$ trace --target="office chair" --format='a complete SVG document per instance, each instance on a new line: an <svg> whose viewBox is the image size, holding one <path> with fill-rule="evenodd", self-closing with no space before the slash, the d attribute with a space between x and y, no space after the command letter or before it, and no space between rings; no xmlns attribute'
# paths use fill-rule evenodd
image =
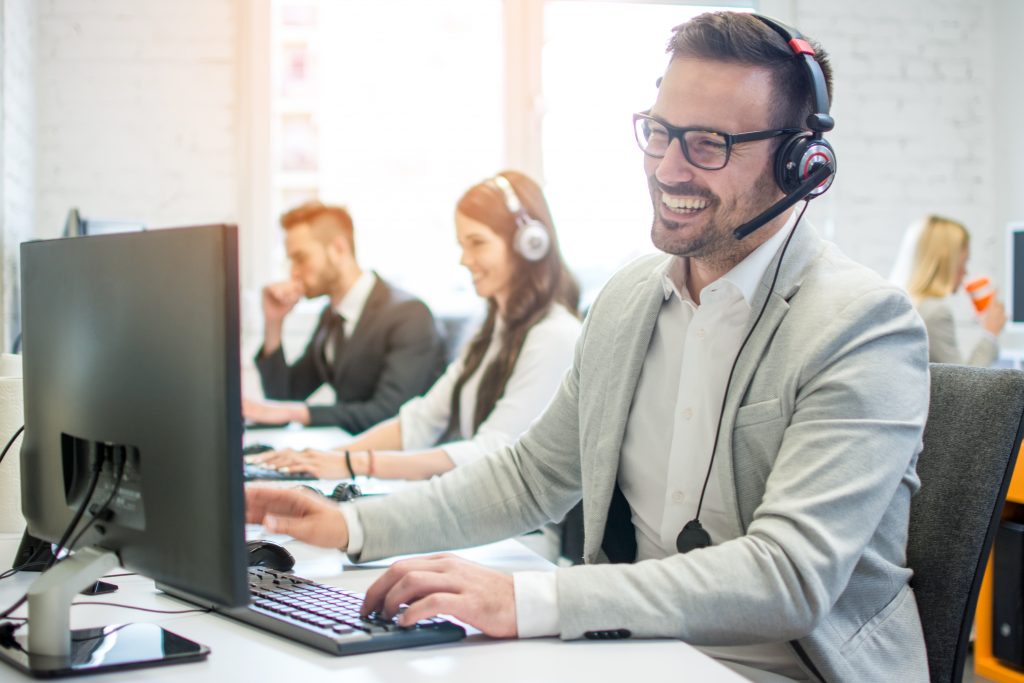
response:
<svg viewBox="0 0 1024 683"><path fill-rule="evenodd" d="M974 368L956 365L931 364L931 399L923 446L917 467L922 487L911 503L907 556L923 628L932 683L961 683L969 637L982 579L1022 439L1022 416L1024 412L1024 371Z"/></svg>

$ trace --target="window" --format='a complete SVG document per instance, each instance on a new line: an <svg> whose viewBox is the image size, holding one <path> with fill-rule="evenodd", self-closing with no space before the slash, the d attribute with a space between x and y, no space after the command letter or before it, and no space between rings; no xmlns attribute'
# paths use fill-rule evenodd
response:
<svg viewBox="0 0 1024 683"><path fill-rule="evenodd" d="M542 153L545 188L556 218L561 244L583 286L585 306L617 268L642 254L654 252L650 237L652 210L641 154L632 135L632 113L650 108L656 95L656 81L663 73L669 59L665 51L671 28L705 11L718 8L651 3L550 0L544 4L544 42L542 56Z"/></svg>
<svg viewBox="0 0 1024 683"><path fill-rule="evenodd" d="M398 285L413 290L436 308L461 307L476 302L469 278L460 267L453 222L454 206L463 190L501 168L503 152L503 66L501 0L376 0L372 2L302 2L281 0L274 5L276 40L272 173L273 209L275 216L311 196L347 206L354 219L358 261ZM287 273L283 247L275 245L280 277Z"/></svg>
<svg viewBox="0 0 1024 683"><path fill-rule="evenodd" d="M459 261L452 219L455 204L464 189L503 168L520 168L543 183L567 261L583 284L585 305L618 267L635 256L652 251L649 234L652 211L639 152L632 137L631 114L653 104L655 83L667 64L665 48L672 27L712 7L686 4L568 0L396 0L337 2L329 0L274 0L272 23L272 209L275 216L310 196L348 205L354 218L359 262L420 295L442 313L459 312L478 303ZM287 273L283 249L278 242L272 247L279 277Z"/></svg>

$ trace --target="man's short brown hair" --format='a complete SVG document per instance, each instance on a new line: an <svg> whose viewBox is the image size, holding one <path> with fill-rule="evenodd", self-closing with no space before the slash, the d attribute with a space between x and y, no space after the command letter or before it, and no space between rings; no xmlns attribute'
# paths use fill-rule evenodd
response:
<svg viewBox="0 0 1024 683"><path fill-rule="evenodd" d="M700 15L689 21L674 28L667 50L675 58L692 58L746 65L764 68L770 71L775 92L771 125L781 128L786 127L807 128L806 117L816 112L813 88L804 65L796 59L792 50L781 36L752 14L739 12L712 12ZM832 68L827 53L818 43L804 36L814 49L814 58L821 68L825 81L828 99L832 101Z"/></svg>
<svg viewBox="0 0 1024 683"><path fill-rule="evenodd" d="M353 255L355 254L354 234L353 221L347 209L342 206L325 205L318 200L310 200L284 213L280 219L281 226L287 231L300 224L309 224L313 229L314 234L323 242L327 243L336 236L339 231L344 235Z"/></svg>

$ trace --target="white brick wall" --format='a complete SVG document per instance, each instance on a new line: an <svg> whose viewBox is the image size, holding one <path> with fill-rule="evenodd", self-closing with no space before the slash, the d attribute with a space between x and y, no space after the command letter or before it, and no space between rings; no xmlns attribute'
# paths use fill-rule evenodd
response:
<svg viewBox="0 0 1024 683"><path fill-rule="evenodd" d="M21 20L19 30L4 28L5 80L17 64L9 54L30 48L36 34L36 116L32 115L32 95L12 107L11 83L5 87L3 135L32 140L31 123L35 119L36 148L7 140L1 143L5 159L21 153L21 161L5 164L3 304L12 297L9 226L19 221L43 238L59 233L69 206L78 206L85 216L139 219L155 226L240 218L267 221L267 216L246 216L247 188L252 181L238 161L250 153L243 123L250 122L255 106L239 96L247 17L260 3L241 0L2 0L8 25ZM1015 55L1020 29L1007 28L1007 20L1020 20L1019 0L765 0L762 5L821 41L833 55L837 83L834 113L839 126L831 137L840 155L839 177L831 192L811 205L810 218L853 257L886 274L904 228L924 212L943 212L966 222L973 235L972 270L1002 276L1004 223L1024 210L1024 200L1008 201L1007 196L1020 193L1010 180L1024 177L1024 140L1011 126L999 128L998 148L993 125L1015 119L1021 110L1018 68L994 64L993 51L1010 41L1004 52ZM24 24L30 6L38 18L38 30Z"/></svg>
<svg viewBox="0 0 1024 683"><path fill-rule="evenodd" d="M20 327L18 308L19 277L18 262L19 244L32 236L35 214L35 152L36 130L35 91L36 6L33 0L3 0L2 48L0 54L2 61L2 134L0 146L2 165L2 235L0 241L3 264L2 299L0 306L2 311L0 341L4 351L9 350L14 336Z"/></svg>
<svg viewBox="0 0 1024 683"><path fill-rule="evenodd" d="M833 111L838 126L829 137L838 151L839 173L833 189L808 213L850 256L887 275L904 229L919 216L930 212L943 213L965 222L976 242L971 267L991 274L995 265L993 211L992 99L993 95L990 6L984 0L858 0L797 0L793 21L803 32L821 41L832 57L836 82Z"/></svg>
<svg viewBox="0 0 1024 683"><path fill-rule="evenodd" d="M48 0L40 3L39 57L38 234L45 237L58 235L69 207L78 206L84 216L138 220L153 226L237 220L238 210L238 1L232 0Z"/></svg>

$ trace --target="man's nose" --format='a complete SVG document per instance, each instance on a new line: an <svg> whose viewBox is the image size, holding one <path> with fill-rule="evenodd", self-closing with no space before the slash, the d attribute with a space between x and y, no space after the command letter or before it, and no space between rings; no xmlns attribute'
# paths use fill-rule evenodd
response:
<svg viewBox="0 0 1024 683"><path fill-rule="evenodd" d="M682 142L679 138L675 138L670 143L662 159L651 159L657 163L654 175L657 180L664 185L672 185L692 181L695 175L695 166L689 162L683 151Z"/></svg>

